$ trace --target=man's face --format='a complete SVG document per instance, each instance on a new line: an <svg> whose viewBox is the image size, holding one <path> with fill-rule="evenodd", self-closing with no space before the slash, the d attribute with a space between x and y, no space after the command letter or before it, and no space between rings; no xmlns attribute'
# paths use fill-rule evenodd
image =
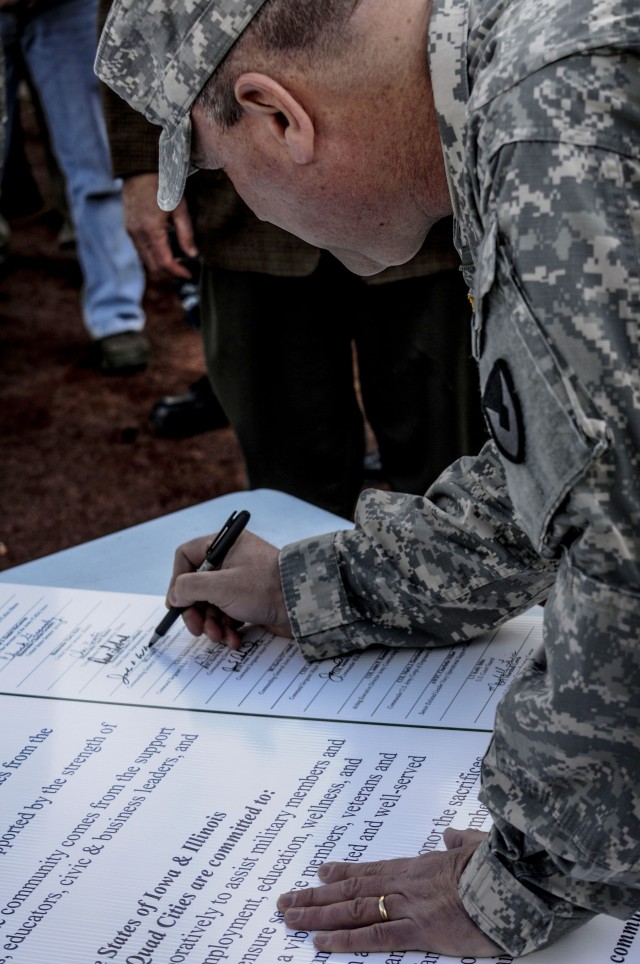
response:
<svg viewBox="0 0 640 964"><path fill-rule="evenodd" d="M444 213L430 214L418 203L409 178L403 176L401 166L378 136L368 137L356 131L345 144L318 143L316 158L311 164L293 164L287 154L261 139L260 132L248 117L225 132L205 118L196 104L192 113L193 139L192 160L198 167L224 170L245 202L260 220L268 221L314 245L328 250L350 270L363 276L377 273L390 265L405 263L419 250L429 229Z"/></svg>

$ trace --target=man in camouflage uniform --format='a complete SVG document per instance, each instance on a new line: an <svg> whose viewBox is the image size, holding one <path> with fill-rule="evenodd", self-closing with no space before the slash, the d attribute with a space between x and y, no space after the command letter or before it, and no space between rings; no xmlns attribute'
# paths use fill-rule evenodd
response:
<svg viewBox="0 0 640 964"><path fill-rule="evenodd" d="M218 399L238 438L250 487L279 489L349 519L362 488L366 433L352 373L355 352L362 406L377 442L382 478L392 490L422 494L446 466L463 454L475 454L487 438L477 400L477 368L470 354L470 308L448 217L437 224L414 259L365 279L356 277L328 254L267 222L259 221L241 200L227 177L219 172L200 171L188 180L184 199L171 214L157 207L158 130L106 86L104 104L114 175L123 179L124 218L140 256L153 274L175 279L189 274L171 252L166 229L171 222L185 251L201 255L200 321L208 373ZM99 0L99 21L103 24L113 3ZM270 391L263 375L268 371L268 383L278 382L278 391Z"/></svg>
<svg viewBox="0 0 640 964"><path fill-rule="evenodd" d="M454 210L460 251L475 303L473 330L485 415L493 436L479 456L454 463L422 498L368 491L360 498L355 529L276 549L245 533L220 573L196 574L207 540L196 540L179 549L169 598L176 605L208 602L186 614L189 629L238 645L234 619L262 622L294 635L307 658L320 658L376 644L426 646L471 639L546 597L543 647L501 700L483 770L482 798L495 822L486 838L449 834L447 852L371 865L329 864L321 875L327 886L281 897L286 923L312 930L322 950L428 949L456 955L525 954L558 938L599 912L625 919L640 905L640 667L640 269L640 9L634 0L432 0L402 0L401 9L385 0L299 3L257 0L201 0L207 15L194 29L160 1L129 0L116 10L97 61L100 75L166 130L160 165L161 202L175 205L183 187L190 144L189 109L217 63L234 68L231 88L241 114L234 124L212 111L206 91L193 107L194 157L205 166L223 166L256 211L330 248L351 268L365 274L410 254L432 222ZM261 23L271 28L279 12L303 7L308 18L321 7L326 25L302 62L289 50L264 53ZM135 17L148 6L183 38L203 38L165 72L166 56L156 48L156 63L135 30ZM381 922L378 895L385 894L389 920Z"/></svg>

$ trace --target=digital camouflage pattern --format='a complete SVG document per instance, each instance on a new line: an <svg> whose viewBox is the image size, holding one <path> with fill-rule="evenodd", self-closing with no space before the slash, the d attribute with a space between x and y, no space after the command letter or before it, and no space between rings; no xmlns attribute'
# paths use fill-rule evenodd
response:
<svg viewBox="0 0 640 964"><path fill-rule="evenodd" d="M471 638L546 597L543 647L503 697L497 712L494 737L483 764L483 797L495 824L460 881L464 906L485 933L512 955L527 954L601 912L625 919L640 907L640 11L637 0L434 0L429 55L461 253L475 301L474 344L481 375L485 413L494 437L477 458L459 461L421 498L369 491L359 500L355 530L295 544L282 551L281 570L290 615L304 655L315 659L375 644L432 646Z"/></svg>
<svg viewBox="0 0 640 964"><path fill-rule="evenodd" d="M503 697L497 711L494 737L483 763L483 797L495 824L463 875L460 892L466 909L485 933L511 954L522 955L555 939L601 911L624 919L640 907L640 354L640 10L637 0L435 0L429 35L429 56L461 257L474 297L474 350L481 372L483 408L494 438L476 458L464 458L444 473L424 498L370 490L358 503L355 529L294 544L281 552L281 578L295 635L306 658L321 658L372 646L434 646L471 639L546 598L543 646ZM183 178L188 121L179 118L215 65L208 49L187 46L188 78L176 58L165 82L142 33L133 45L113 27L98 56L99 75L148 116L156 93L181 132L163 161ZM115 5L125 15L142 7L170 46L190 32L195 8L237 13L244 0L186 0L177 12L168 0L125 0ZM249 19L261 1L245 2Z"/></svg>
<svg viewBox="0 0 640 964"><path fill-rule="evenodd" d="M115 0L101 35L94 67L99 78L149 120L163 128L159 144L159 178L158 205L165 210L173 210L181 199L190 167L191 132L190 109L197 95L261 6L265 0L183 0L179 5L170 0Z"/></svg>

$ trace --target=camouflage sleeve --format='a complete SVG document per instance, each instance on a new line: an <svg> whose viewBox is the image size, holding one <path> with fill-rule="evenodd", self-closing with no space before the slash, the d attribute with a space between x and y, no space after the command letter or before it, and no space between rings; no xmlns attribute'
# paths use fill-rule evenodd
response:
<svg viewBox="0 0 640 964"><path fill-rule="evenodd" d="M503 142L478 169L480 208L488 213L476 284L478 353L485 396L496 364L508 365L521 411L525 454L506 453L505 470L515 509L538 550L560 559L556 581L545 608L543 648L504 696L497 710L493 740L484 762L482 798L494 818L492 833L468 866L460 885L464 906L482 929L512 955L524 955L578 926L596 912L626 919L640 906L640 518L640 104L637 99L639 58L611 52L565 60L535 79L536 98L526 89L500 100L483 123L495 133L494 145L516 123L526 143ZM528 124L538 136L526 138Z"/></svg>
<svg viewBox="0 0 640 964"><path fill-rule="evenodd" d="M281 578L296 639L306 659L318 659L375 645L432 647L466 641L526 609L546 596L555 574L555 563L540 559L515 521L505 482L501 461L492 443L488 443L477 458L463 458L442 475L423 498L368 489L360 498L356 512L356 528L286 546L280 557Z"/></svg>
<svg viewBox="0 0 640 964"><path fill-rule="evenodd" d="M640 661L640 197L640 111L637 56L609 51L561 60L557 66L499 99L477 134L474 202L482 241L477 263L475 332L485 409L500 425L507 400L520 428L515 435L493 425L502 458L491 442L476 460L463 460L443 475L425 499L367 492L359 503L356 530L293 546L284 551L281 570L292 621L305 654L311 659L372 644L431 645L468 637L523 607L553 584L545 609L543 647L506 693L497 710L494 738L484 760L482 796L495 825L463 875L460 892L466 909L484 931L511 955L523 955L556 939L598 912L626 918L640 906ZM493 372L513 378L511 387L498 387Z"/></svg>

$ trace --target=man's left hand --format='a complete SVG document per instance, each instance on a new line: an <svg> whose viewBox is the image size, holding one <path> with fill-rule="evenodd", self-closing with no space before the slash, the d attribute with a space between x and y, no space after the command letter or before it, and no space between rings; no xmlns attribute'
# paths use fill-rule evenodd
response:
<svg viewBox="0 0 640 964"><path fill-rule="evenodd" d="M326 863L318 871L325 886L294 891L281 896L277 904L287 926L296 930L319 931L314 940L316 947L324 951L349 953L411 950L426 951L454 956L492 957L502 954L501 950L480 931L465 911L458 894L459 880L474 851L486 835L474 830L456 831L448 828L443 835L447 850L420 856L367 863ZM380 897L389 919L382 919Z"/></svg>

